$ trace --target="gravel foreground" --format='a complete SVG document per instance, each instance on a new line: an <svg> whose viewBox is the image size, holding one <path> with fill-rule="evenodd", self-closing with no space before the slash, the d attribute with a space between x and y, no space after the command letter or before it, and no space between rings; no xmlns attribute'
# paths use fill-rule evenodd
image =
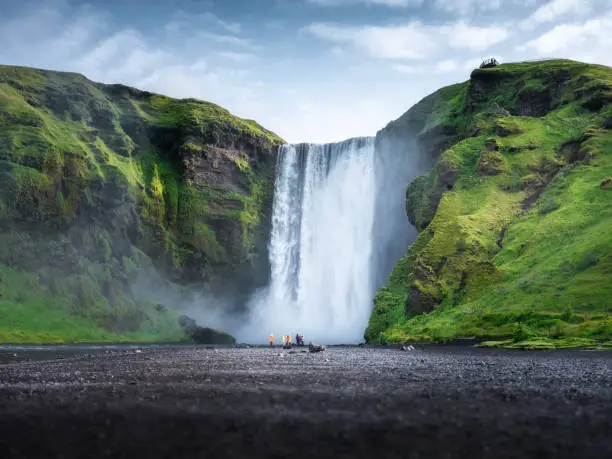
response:
<svg viewBox="0 0 612 459"><path fill-rule="evenodd" d="M0 458L180 458L184 457L357 458L612 458L612 353L575 351L529 353L453 347L425 347L410 351L379 348L333 347L319 354L264 348L236 349L193 348L149 350L0 365Z"/></svg>

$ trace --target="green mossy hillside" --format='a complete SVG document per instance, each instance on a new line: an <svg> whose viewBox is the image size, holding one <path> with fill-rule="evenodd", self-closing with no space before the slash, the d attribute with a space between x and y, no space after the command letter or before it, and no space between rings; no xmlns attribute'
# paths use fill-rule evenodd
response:
<svg viewBox="0 0 612 459"><path fill-rule="evenodd" d="M562 60L501 65L495 68L474 70L469 82L451 88L455 98L448 98L424 119L414 110L405 115L422 120L421 135L428 126L443 125L455 136L453 143L440 152L431 171L411 182L406 192L408 217L420 232L417 240L392 272L388 284L376 294L375 306L366 335L372 342L445 341L470 337L494 342L486 344L531 348L599 345L612 340L612 221L612 195L608 186L612 172L612 68Z"/></svg>
<svg viewBox="0 0 612 459"><path fill-rule="evenodd" d="M129 301L111 303L100 296L98 301L83 303L79 297L85 292L77 283L78 279L72 279L75 291L61 290L41 284L41 276L32 273L10 268L0 265L0 339L1 343L64 343L87 342L168 342L185 341L186 337L180 327L178 314L170 309L161 309L154 303L140 302L136 305ZM95 287L90 285L91 290L95 292Z"/></svg>
<svg viewBox="0 0 612 459"><path fill-rule="evenodd" d="M0 271L6 274L0 305L0 341L61 341L115 339L168 339L182 336L174 319L173 329L161 327L173 312L152 308L131 292L133 277L141 272L156 273L177 284L232 290L232 281L251 276L257 282L265 262L265 239L270 211L276 149L284 141L252 120L240 119L217 105L192 99L178 100L120 85L105 85L91 82L82 75L0 65ZM36 282L36 290L20 293L30 282ZM252 287L240 281L243 289Z"/></svg>

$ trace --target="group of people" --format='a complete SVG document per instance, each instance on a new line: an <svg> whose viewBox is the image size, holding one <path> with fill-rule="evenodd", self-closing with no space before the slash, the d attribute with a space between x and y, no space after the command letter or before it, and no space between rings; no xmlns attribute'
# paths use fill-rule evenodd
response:
<svg viewBox="0 0 612 459"><path fill-rule="evenodd" d="M292 339L290 335L284 335L281 337L283 349L291 349L293 344ZM324 351L328 348L318 344L309 343L309 352L314 353ZM295 341L298 346L304 346L304 339L302 335L298 333L295 338ZM270 333L269 340L270 347L274 347L274 343L275 339L274 334Z"/></svg>
<svg viewBox="0 0 612 459"><path fill-rule="evenodd" d="M293 345L292 338L290 335L283 335L281 338L283 347L290 347ZM303 335L299 334L296 334L295 341L298 346L304 346L304 340ZM270 346L273 347L275 339L274 334L271 333L269 339Z"/></svg>

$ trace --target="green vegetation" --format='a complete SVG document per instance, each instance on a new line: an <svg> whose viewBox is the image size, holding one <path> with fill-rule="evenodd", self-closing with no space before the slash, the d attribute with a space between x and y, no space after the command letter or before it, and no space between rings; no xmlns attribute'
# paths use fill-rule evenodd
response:
<svg viewBox="0 0 612 459"><path fill-rule="evenodd" d="M77 294L72 296L66 291L59 290L57 285L50 287L41 284L40 276L13 269L0 265L0 342L21 343L56 343L79 342L150 342L157 341L168 342L184 340L185 337L178 323L178 314L170 310L157 310L155 305L142 303L135 305L116 303L112 305L101 296L87 309L82 308ZM80 310L76 314L74 308Z"/></svg>
<svg viewBox="0 0 612 459"><path fill-rule="evenodd" d="M440 155L432 172L411 182L407 192L409 218L422 233L404 258L396 266L387 285L378 292L367 335L371 341L405 342L412 341L448 341L457 338L475 338L489 341L484 345L520 348L583 347L602 348L612 342L612 238L608 230L612 225L612 208L606 180L612 175L612 132L607 124L612 116L612 69L569 61L546 61L534 63L506 64L493 69L477 70L463 87L467 97L453 97L440 106L437 113L428 115L427 126L439 123L456 126L457 140Z"/></svg>
<svg viewBox="0 0 612 459"><path fill-rule="evenodd" d="M151 95L146 104L134 102L140 113L145 117L162 126L171 128L175 127L192 129L204 137L229 128L233 131L233 135L237 137L245 137L275 146L283 142L281 138L261 126L253 120L247 120L236 117L226 110L212 103L191 99L178 100L159 95Z"/></svg>
<svg viewBox="0 0 612 459"><path fill-rule="evenodd" d="M220 106L192 99L177 100L119 85L95 84L80 75L0 65L0 271L5 274L4 296L0 297L0 341L163 340L184 338L172 313L155 309L134 297L130 290L131 278L149 264L177 283L208 285L223 281L231 289L231 276L236 269L259 255L255 249L265 229L265 204L270 200L276 149L284 141L252 120L238 119ZM41 286L21 295L20 291L34 278Z"/></svg>

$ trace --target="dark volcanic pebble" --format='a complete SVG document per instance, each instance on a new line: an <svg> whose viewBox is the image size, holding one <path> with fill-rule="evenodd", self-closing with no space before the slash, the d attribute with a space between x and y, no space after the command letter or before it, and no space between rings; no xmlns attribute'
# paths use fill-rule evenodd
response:
<svg viewBox="0 0 612 459"><path fill-rule="evenodd" d="M179 458L184 457L219 458L258 457L285 458L485 458L612 458L612 355L582 351L523 353L448 347L430 347L411 350L333 347L322 353L289 352L278 349L173 349L97 355L51 361L0 364L0 458Z"/></svg>

